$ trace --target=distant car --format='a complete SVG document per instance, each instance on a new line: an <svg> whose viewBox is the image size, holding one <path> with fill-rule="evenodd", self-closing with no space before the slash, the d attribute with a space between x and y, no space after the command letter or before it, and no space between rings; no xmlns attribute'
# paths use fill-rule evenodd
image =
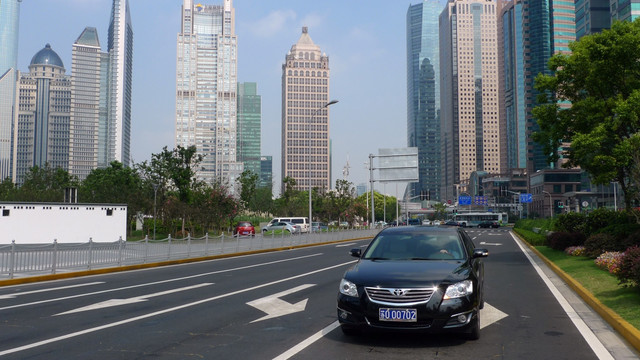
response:
<svg viewBox="0 0 640 360"><path fill-rule="evenodd" d="M439 220L434 220L432 223L432 225L437 226L441 225L441 221Z"/></svg>
<svg viewBox="0 0 640 360"><path fill-rule="evenodd" d="M351 255L360 259L345 272L340 284L337 302L337 315L342 331L347 335L354 335L365 329L461 333L470 339L478 339L480 335L480 310L484 305L484 266L482 260L489 252L485 249L475 248L472 240L463 229L451 227L414 226L389 228L380 231L363 252L360 248L351 249Z"/></svg>
<svg viewBox="0 0 640 360"><path fill-rule="evenodd" d="M349 227L349 223L347 222L340 222L339 226L342 227L347 228L345 227Z"/></svg>
<svg viewBox="0 0 640 360"><path fill-rule="evenodd" d="M500 226L500 224L496 221L484 221L478 224L478 228L499 228Z"/></svg>
<svg viewBox="0 0 640 360"><path fill-rule="evenodd" d="M445 221L444 225L453 226L460 226L462 225L458 222L453 220L450 220L446 222Z"/></svg>
<svg viewBox="0 0 640 360"><path fill-rule="evenodd" d="M312 231L315 232L321 232L328 231L328 227L326 223L320 222L312 222Z"/></svg>
<svg viewBox="0 0 640 360"><path fill-rule="evenodd" d="M298 225L292 223L284 222L273 222L275 223L271 223L261 229L263 234L265 233L274 231L279 230L287 232L291 234L299 234L301 231L301 227Z"/></svg>
<svg viewBox="0 0 640 360"><path fill-rule="evenodd" d="M245 221L241 221L234 227L233 234L235 236L255 236L255 228L252 224L251 222Z"/></svg>

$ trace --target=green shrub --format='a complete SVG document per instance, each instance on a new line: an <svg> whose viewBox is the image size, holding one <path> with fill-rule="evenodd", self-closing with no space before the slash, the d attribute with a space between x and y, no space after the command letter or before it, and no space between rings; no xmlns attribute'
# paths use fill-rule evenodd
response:
<svg viewBox="0 0 640 360"><path fill-rule="evenodd" d="M619 279L621 284L627 286L636 286L640 285L640 246L635 246L626 250L619 264L619 269L616 274Z"/></svg>
<svg viewBox="0 0 640 360"><path fill-rule="evenodd" d="M620 242L616 241L616 238L612 235L605 233L598 233L600 234L595 234L588 237L585 242L584 245L586 249L586 255L590 257L595 258L606 252L613 251L620 251L625 249L619 249Z"/></svg>
<svg viewBox="0 0 640 360"><path fill-rule="evenodd" d="M569 212L571 213L563 214L559 215L556 219L553 230L555 231L562 232L572 233L579 232L584 233L586 221L586 215L583 213Z"/></svg>
<svg viewBox="0 0 640 360"><path fill-rule="evenodd" d="M531 245L536 246L541 246L545 244L546 239L545 235L528 230L520 228L514 228L514 231L520 235L523 238Z"/></svg>
<svg viewBox="0 0 640 360"><path fill-rule="evenodd" d="M583 230L583 232L588 236L599 232L604 228L611 226L615 226L622 230L625 226L630 224L626 212L612 210L605 208L598 208L587 215Z"/></svg>
<svg viewBox="0 0 640 360"><path fill-rule="evenodd" d="M546 241L546 245L551 248L556 250L563 251L567 248L571 246L579 246L584 244L585 239L583 233L573 232L574 233L566 232L553 232L547 236Z"/></svg>

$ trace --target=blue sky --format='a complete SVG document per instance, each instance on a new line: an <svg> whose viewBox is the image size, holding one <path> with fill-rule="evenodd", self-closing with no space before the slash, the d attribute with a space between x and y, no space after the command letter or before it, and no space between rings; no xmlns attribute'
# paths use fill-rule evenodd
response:
<svg viewBox="0 0 640 360"><path fill-rule="evenodd" d="M239 48L238 72L240 82L257 82L262 99L262 155L273 155L275 188L279 188L280 174L281 88L281 67L287 52L300 36L302 26L308 26L311 38L330 58L331 76L330 97L340 101L331 107L331 126L333 183L342 176L343 167L349 160L350 170L347 180L357 185L368 181L368 172L364 167L370 153L377 154L379 148L406 147L406 13L410 4L420 1L344 0L234 0ZM135 163L150 159L151 153L159 153L163 147L174 148L176 40L180 25L181 0L129 0L134 33L134 61L131 153ZM21 4L18 69L26 72L32 56L49 42L63 61L68 75L71 71L71 46L86 26L96 27L104 51L112 0L24 0ZM395 185L386 185L387 193L395 194ZM206 1L208 5L222 2Z"/></svg>

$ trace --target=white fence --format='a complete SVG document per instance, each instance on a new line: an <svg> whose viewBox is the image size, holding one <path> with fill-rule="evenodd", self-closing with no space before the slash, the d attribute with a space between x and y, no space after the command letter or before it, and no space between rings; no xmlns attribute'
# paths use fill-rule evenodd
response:
<svg viewBox="0 0 640 360"><path fill-rule="evenodd" d="M0 279L50 274L147 263L233 253L336 241L375 236L381 229L359 229L324 232L296 235L289 235L284 233L267 235L257 234L253 237L218 236L197 238L188 237L180 239L169 238L160 240L145 239L140 241L124 241L120 239L114 242L94 242L90 239L85 243L59 243L55 240L50 244L16 244L15 241L7 245L0 245Z"/></svg>

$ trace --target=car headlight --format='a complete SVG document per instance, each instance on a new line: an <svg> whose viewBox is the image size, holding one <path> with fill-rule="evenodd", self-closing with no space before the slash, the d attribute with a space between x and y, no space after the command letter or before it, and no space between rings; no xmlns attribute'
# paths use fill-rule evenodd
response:
<svg viewBox="0 0 640 360"><path fill-rule="evenodd" d="M340 290L339 288L340 293L341 293L345 295L354 297L358 297L358 293L357 288L355 284L343 278L340 284Z"/></svg>
<svg viewBox="0 0 640 360"><path fill-rule="evenodd" d="M445 301L447 299L459 298L462 297L467 296L473 293L473 282L470 280L465 280L449 286L448 286L445 293L444 297Z"/></svg>

